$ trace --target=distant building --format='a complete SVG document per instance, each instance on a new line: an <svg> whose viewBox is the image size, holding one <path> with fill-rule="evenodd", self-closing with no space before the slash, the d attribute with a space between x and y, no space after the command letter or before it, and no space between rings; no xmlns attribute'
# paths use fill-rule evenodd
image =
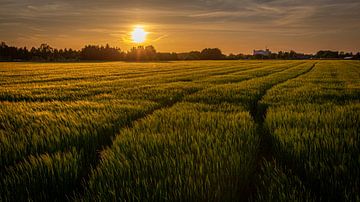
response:
<svg viewBox="0 0 360 202"><path fill-rule="evenodd" d="M271 51L268 49L264 50L254 50L253 53L254 56L260 55L263 56L270 56L271 55Z"/></svg>

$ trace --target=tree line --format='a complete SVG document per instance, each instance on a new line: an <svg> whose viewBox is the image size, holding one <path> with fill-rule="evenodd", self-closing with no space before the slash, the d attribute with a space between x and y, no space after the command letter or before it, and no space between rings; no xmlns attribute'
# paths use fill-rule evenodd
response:
<svg viewBox="0 0 360 202"><path fill-rule="evenodd" d="M104 46L94 45L88 45L80 50L66 49L59 49L53 48L47 44L42 44L37 48L33 47L30 49L23 47L8 46L5 42L1 42L0 47L0 61L163 61L186 60L229 60L252 59L345 59L360 59L360 53L347 53L335 51L318 51L315 55L296 53L295 51L285 52L281 51L277 53L272 53L269 55L260 55L232 54L226 55L218 48L206 48L201 51L193 51L182 53L157 52L153 46L142 46L134 47L126 52L117 47L112 47L108 44Z"/></svg>

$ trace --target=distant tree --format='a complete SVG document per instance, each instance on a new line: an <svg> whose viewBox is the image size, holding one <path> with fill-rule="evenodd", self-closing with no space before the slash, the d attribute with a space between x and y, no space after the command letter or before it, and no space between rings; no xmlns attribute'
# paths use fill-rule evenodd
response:
<svg viewBox="0 0 360 202"><path fill-rule="evenodd" d="M230 53L232 54L229 54L226 58L226 59L231 60L237 60L238 59L237 55Z"/></svg>
<svg viewBox="0 0 360 202"><path fill-rule="evenodd" d="M291 50L289 53L289 59L296 59L297 53L295 51Z"/></svg>
<svg viewBox="0 0 360 202"><path fill-rule="evenodd" d="M143 60L145 52L145 48L142 46L137 46L139 47L134 47L130 49L131 50L126 53L126 60L133 61L138 61Z"/></svg>
<svg viewBox="0 0 360 202"><path fill-rule="evenodd" d="M283 59L284 58L284 54L283 51L279 51L277 55L277 59Z"/></svg>
<svg viewBox="0 0 360 202"><path fill-rule="evenodd" d="M327 59L332 58L336 59L334 58L339 58L339 53L338 51L322 50L320 51L318 51L316 55L317 58L323 58Z"/></svg>
<svg viewBox="0 0 360 202"><path fill-rule="evenodd" d="M152 46L146 46L145 49L145 56L146 60L157 60L157 53L154 47Z"/></svg>
<svg viewBox="0 0 360 202"><path fill-rule="evenodd" d="M0 45L0 60L3 61L23 60L24 60L28 59L29 55L29 53L26 47L22 48L18 48L13 46L8 46L5 42L1 42Z"/></svg>
<svg viewBox="0 0 360 202"><path fill-rule="evenodd" d="M257 55L230 54L227 56L223 54L219 48L206 48L201 51L193 51L182 53L165 53L157 52L153 46L142 46L134 47L127 52L122 52L120 48L112 47L108 44L104 46L92 45L87 45L79 51L71 49L56 49L45 43L41 44L38 48L32 47L30 50L25 47L16 47L7 45L5 42L0 42L0 61L20 61L24 60L43 61L69 61L88 60L111 61L125 60L130 61L151 61L190 60L215 60L226 59L230 60L247 59L304 59L317 58L330 59L335 58L360 59L360 54L359 52L355 54L351 53L325 50L318 51L315 55L298 53L292 50L290 52L280 51L267 56Z"/></svg>
<svg viewBox="0 0 360 202"><path fill-rule="evenodd" d="M230 53L232 54L230 54L227 56L225 56L225 59L230 60L236 60L245 59L248 57L246 55L242 54L237 54L237 55Z"/></svg>
<svg viewBox="0 0 360 202"><path fill-rule="evenodd" d="M353 57L353 53L351 51L350 53L348 52L341 51L339 54L339 58L344 58Z"/></svg>
<svg viewBox="0 0 360 202"><path fill-rule="evenodd" d="M271 59L281 59L285 60L300 59L309 59L313 56L311 55L306 55L302 53L298 53L292 50L289 52L279 51L277 54L273 55L271 55Z"/></svg>
<svg viewBox="0 0 360 202"><path fill-rule="evenodd" d="M360 52L359 52L353 56L353 59L360 60Z"/></svg>
<svg viewBox="0 0 360 202"><path fill-rule="evenodd" d="M80 55L80 59L85 60L102 60L113 61L120 60L124 59L123 54L119 48L114 47L110 47L110 45L106 43L106 46L86 45L81 51ZM66 49L63 51L67 53L65 54L67 57L71 57L75 54L73 50L69 49L68 52Z"/></svg>
<svg viewBox="0 0 360 202"><path fill-rule="evenodd" d="M162 53L158 52L156 57L157 57L158 60L163 61L171 61L178 60L178 54L176 53Z"/></svg>
<svg viewBox="0 0 360 202"><path fill-rule="evenodd" d="M53 52L53 48L49 46L50 45L44 43L43 45L42 43L38 49L38 53L40 58L45 61L49 61L53 60L52 56Z"/></svg>
<svg viewBox="0 0 360 202"><path fill-rule="evenodd" d="M225 55L223 55L220 49L216 48L206 48L201 51L201 56L200 54L201 59L206 60L216 60L225 59Z"/></svg>
<svg viewBox="0 0 360 202"><path fill-rule="evenodd" d="M182 53L178 54L179 59L182 60L200 60L201 58L201 52L199 51L193 51L186 53Z"/></svg>
<svg viewBox="0 0 360 202"><path fill-rule="evenodd" d="M129 61L149 61L158 60L157 55L157 53L154 47L152 46L145 46L147 47L141 46L137 46L139 47L134 47L129 51L126 54L125 59Z"/></svg>

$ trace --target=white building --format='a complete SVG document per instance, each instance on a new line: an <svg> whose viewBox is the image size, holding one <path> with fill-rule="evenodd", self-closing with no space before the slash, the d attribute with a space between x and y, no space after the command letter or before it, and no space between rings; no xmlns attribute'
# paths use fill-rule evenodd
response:
<svg viewBox="0 0 360 202"><path fill-rule="evenodd" d="M271 51L268 49L264 50L254 50L253 53L254 56L259 55L266 56L270 56L271 55Z"/></svg>

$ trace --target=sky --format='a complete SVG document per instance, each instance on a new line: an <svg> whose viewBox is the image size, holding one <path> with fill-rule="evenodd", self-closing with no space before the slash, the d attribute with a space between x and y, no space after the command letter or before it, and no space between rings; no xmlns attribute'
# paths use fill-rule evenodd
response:
<svg viewBox="0 0 360 202"><path fill-rule="evenodd" d="M360 0L130 0L0 0L0 41L4 41L8 44L18 46L37 47L42 43L47 43L53 47L80 49L87 44L108 44L127 50L136 44L129 40L129 35L136 25L141 25L148 33L147 41L143 45L153 44L158 51L169 52L181 52L218 47L225 53L250 53L255 49L261 49L268 48L275 52L282 50L287 51L292 50L305 53L313 53L319 50L334 50L360 52Z"/></svg>

